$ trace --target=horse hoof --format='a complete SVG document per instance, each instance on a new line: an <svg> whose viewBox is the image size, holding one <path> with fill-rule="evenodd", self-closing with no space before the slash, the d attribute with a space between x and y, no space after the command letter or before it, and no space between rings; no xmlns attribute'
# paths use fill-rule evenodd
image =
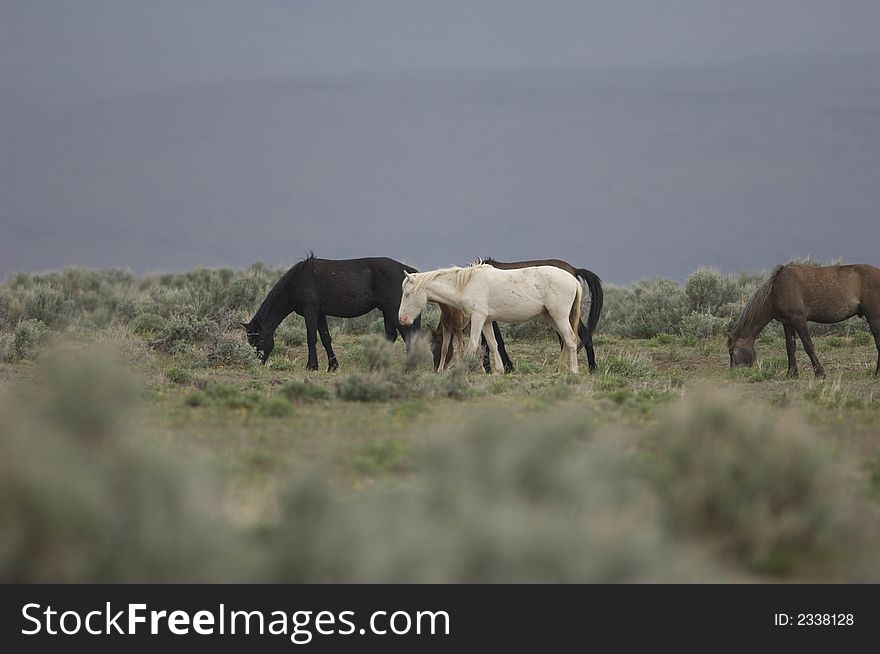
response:
<svg viewBox="0 0 880 654"><path fill-rule="evenodd" d="M307 363L307 370L312 371L318 371L318 367L317 363L313 364L309 363L308 365Z"/></svg>
<svg viewBox="0 0 880 654"><path fill-rule="evenodd" d="M334 362L334 363L328 365L328 369L327 372L329 373L336 372L338 369L338 363Z"/></svg>
<svg viewBox="0 0 880 654"><path fill-rule="evenodd" d="M799 374L798 370L796 369L789 369L787 374L788 378L798 378Z"/></svg>
<svg viewBox="0 0 880 654"><path fill-rule="evenodd" d="M816 369L815 374L816 378L824 379L826 376L824 369Z"/></svg>

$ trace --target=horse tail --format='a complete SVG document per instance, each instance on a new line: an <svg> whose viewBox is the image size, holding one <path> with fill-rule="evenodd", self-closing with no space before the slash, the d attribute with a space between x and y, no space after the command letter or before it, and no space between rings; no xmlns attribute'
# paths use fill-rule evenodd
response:
<svg viewBox="0 0 880 654"><path fill-rule="evenodd" d="M577 273L586 283L590 292L591 300L587 323L587 331L589 335L593 334L598 323L603 305L604 295L601 280L595 273L585 269L577 269Z"/></svg>
<svg viewBox="0 0 880 654"><path fill-rule="evenodd" d="M570 312L569 320L573 335L575 336L575 342L577 342L578 328L580 324L581 305L583 292L581 284L579 282L577 285L575 298L572 306Z"/></svg>

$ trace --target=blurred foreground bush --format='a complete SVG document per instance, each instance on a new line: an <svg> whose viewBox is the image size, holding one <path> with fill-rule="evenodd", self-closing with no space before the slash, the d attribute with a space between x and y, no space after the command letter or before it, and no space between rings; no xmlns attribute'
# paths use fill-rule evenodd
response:
<svg viewBox="0 0 880 654"><path fill-rule="evenodd" d="M235 565L229 566L236 540L219 516L216 491L193 467L173 463L168 457L144 447L125 429L126 419L135 408L136 389L129 378L105 360L91 358L75 361L51 357L42 373L44 383L38 392L0 396L0 582L151 582L236 580L246 574L248 552L236 552Z"/></svg>
<svg viewBox="0 0 880 654"><path fill-rule="evenodd" d="M296 468L277 515L253 527L234 526L220 511L224 495L192 459L152 448L128 426L138 411L136 386L114 366L91 355L71 362L48 356L35 382L0 397L0 581L109 582L164 581L407 582L590 582L719 581L743 579L877 581L880 546L877 512L846 459L788 413L776 419L745 411L731 398L682 403L656 424L635 432L593 428L588 410L576 407L540 414L456 412L456 420L402 442L380 441L375 452L361 455L361 467L401 465L405 475L375 481L359 492L341 484L331 467ZM285 416L305 402L339 402L303 383L281 387L279 395L258 405L267 416ZM255 399L231 385L208 384L201 400L237 406ZM425 373L376 369L382 384L405 385ZM426 373L439 385L462 379L457 370L441 375Z"/></svg>

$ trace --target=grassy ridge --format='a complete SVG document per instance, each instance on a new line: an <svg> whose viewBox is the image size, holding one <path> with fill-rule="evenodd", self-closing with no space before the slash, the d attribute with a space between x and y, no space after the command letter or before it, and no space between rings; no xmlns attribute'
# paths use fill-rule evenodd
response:
<svg viewBox="0 0 880 654"><path fill-rule="evenodd" d="M877 582L880 571L880 385L871 374L876 356L870 336L856 323L834 326L816 339L829 378L786 380L784 342L772 329L758 341L759 366L730 373L720 324L734 312L756 279L699 271L683 286L654 282L609 291L608 318L596 340L599 374L556 374L557 340L540 325L510 329L509 348L517 373L491 377L463 366L440 375L432 373L423 342L409 356L378 338L372 315L331 325L340 373L306 373L304 334L296 316L285 322L269 367L258 366L235 324L253 311L279 272L259 265L244 271L206 271L138 279L124 273L75 270L11 279L0 294L0 579L25 581L204 580L363 581L684 581L758 579Z"/></svg>

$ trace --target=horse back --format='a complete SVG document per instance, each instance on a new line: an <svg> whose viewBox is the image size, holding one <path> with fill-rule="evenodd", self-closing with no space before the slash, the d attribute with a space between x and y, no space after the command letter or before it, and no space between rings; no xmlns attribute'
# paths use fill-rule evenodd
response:
<svg viewBox="0 0 880 654"><path fill-rule="evenodd" d="M838 322L859 313L862 304L880 295L880 269L863 264L827 266L812 266L789 264L780 270L773 284L772 297L774 310L783 315L804 315L809 320L824 323Z"/></svg>
<svg viewBox="0 0 880 654"><path fill-rule="evenodd" d="M507 270L512 270L532 267L547 266L558 268L565 271L577 278L578 273L577 269L570 264L562 260L556 259L531 260L515 262L500 262L493 259L488 259L484 262L498 269Z"/></svg>
<svg viewBox="0 0 880 654"><path fill-rule="evenodd" d="M322 312L339 317L353 317L361 315L375 308L395 308L400 302L402 284L405 270L415 272L412 268L392 259L383 257L340 260L313 259L309 268L308 275L314 288L314 298L320 305Z"/></svg>
<svg viewBox="0 0 880 654"><path fill-rule="evenodd" d="M561 291L575 293L580 284L577 279L557 266L543 265L518 268L487 270L493 282L490 286L493 290L509 293L521 294L524 289L543 297L550 293Z"/></svg>

